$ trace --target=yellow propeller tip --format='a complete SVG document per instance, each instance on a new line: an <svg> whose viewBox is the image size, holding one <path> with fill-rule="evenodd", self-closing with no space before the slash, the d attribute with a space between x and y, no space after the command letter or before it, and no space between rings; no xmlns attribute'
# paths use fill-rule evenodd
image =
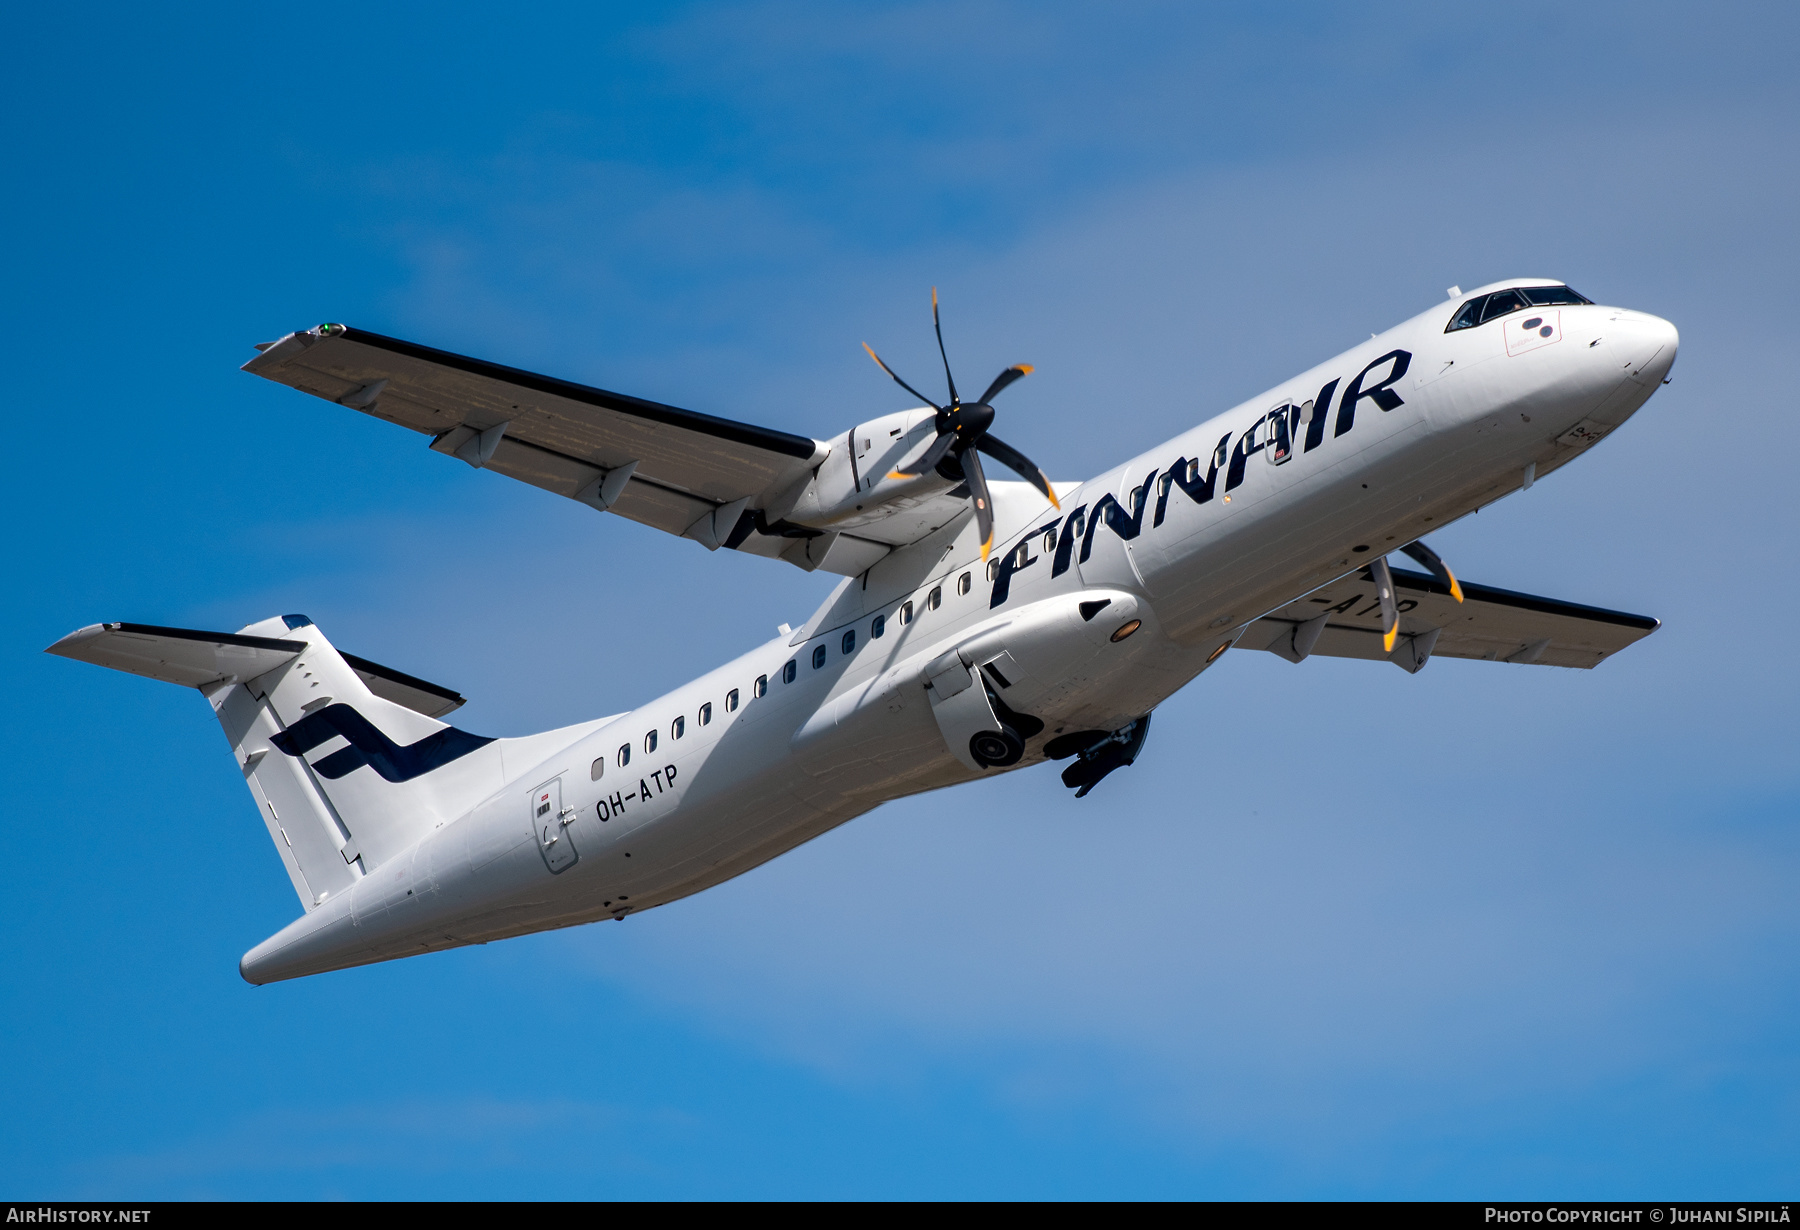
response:
<svg viewBox="0 0 1800 1230"><path fill-rule="evenodd" d="M1019 364L1014 366L1023 374L1026 375L1032 374L1035 370L1034 365L1026 364Z"/></svg>
<svg viewBox="0 0 1800 1230"><path fill-rule="evenodd" d="M892 479L904 480L915 476L916 475L896 470L888 472L887 478Z"/></svg>
<svg viewBox="0 0 1800 1230"><path fill-rule="evenodd" d="M1459 584L1453 579L1450 586L1451 596L1459 603L1464 602L1464 596Z"/></svg>
<svg viewBox="0 0 1800 1230"><path fill-rule="evenodd" d="M1057 497L1052 488L1048 493L1050 501L1055 509L1060 511L1060 502Z"/></svg>
<svg viewBox="0 0 1800 1230"><path fill-rule="evenodd" d="M981 548L981 556L984 563L987 561L992 548L992 539L991 536L988 540L983 542Z"/></svg>
<svg viewBox="0 0 1800 1230"><path fill-rule="evenodd" d="M1384 633L1384 652L1391 653L1395 646L1397 639L1397 629Z"/></svg>

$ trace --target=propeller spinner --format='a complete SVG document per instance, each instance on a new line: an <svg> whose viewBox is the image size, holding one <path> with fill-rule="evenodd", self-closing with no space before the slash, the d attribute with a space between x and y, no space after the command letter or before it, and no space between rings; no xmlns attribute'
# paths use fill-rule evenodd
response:
<svg viewBox="0 0 1800 1230"><path fill-rule="evenodd" d="M979 457L983 453L1025 478L1060 509L1060 503L1044 472L1020 452L989 433L995 414L990 401L1004 389L1035 369L1023 363L1006 368L991 383L978 400L965 404L960 400L944 347L935 286L932 291L933 323L949 390L949 405L939 405L910 386L864 342L864 348L881 369L901 387L937 411L936 437L919 459L890 473L889 478L912 478L935 469L953 478L958 471L967 483L975 510L983 560L991 552L994 536L992 502Z"/></svg>

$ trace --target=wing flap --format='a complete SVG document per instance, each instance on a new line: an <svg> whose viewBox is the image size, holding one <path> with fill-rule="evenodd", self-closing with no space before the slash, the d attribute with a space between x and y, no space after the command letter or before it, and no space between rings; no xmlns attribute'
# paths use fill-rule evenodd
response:
<svg viewBox="0 0 1800 1230"><path fill-rule="evenodd" d="M1244 648L1264 649L1296 660L1293 648L1297 629L1323 616L1328 619L1310 652L1324 656L1394 661L1415 670L1415 645L1428 655L1588 669L1653 632L1661 625L1653 618L1463 582L1464 602L1460 604L1430 575L1393 568L1401 636L1393 654L1383 652L1379 606L1367 570L1346 576L1252 623L1238 643Z"/></svg>

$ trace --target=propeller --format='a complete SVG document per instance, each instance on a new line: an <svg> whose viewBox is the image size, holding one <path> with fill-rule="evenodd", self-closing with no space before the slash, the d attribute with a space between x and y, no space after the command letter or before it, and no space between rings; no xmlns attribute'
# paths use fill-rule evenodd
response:
<svg viewBox="0 0 1800 1230"><path fill-rule="evenodd" d="M1402 552L1422 565L1441 583L1445 585L1454 599L1459 603L1463 602L1463 593L1456 578L1441 557L1420 540L1403 547Z"/></svg>
<svg viewBox="0 0 1800 1230"><path fill-rule="evenodd" d="M1372 561L1370 568L1371 579L1374 583L1382 617L1384 653L1391 653L1396 645L1399 625L1398 611L1391 572L1385 557L1381 556Z"/></svg>
<svg viewBox="0 0 1800 1230"><path fill-rule="evenodd" d="M1383 622L1383 638L1384 652L1392 653L1397 640L1399 616L1391 571L1384 555L1370 564L1371 579L1375 585ZM1463 603L1464 597L1460 585L1448 566L1438 554L1421 541L1416 541L1400 549L1403 553L1426 567L1458 603Z"/></svg>
<svg viewBox="0 0 1800 1230"><path fill-rule="evenodd" d="M932 290L933 323L949 390L949 405L941 405L919 393L882 360L865 341L864 348L887 375L916 398L937 410L936 437L919 459L890 473L887 477L903 479L926 474L951 459L967 483L974 506L984 562L992 549L994 534L992 503L979 455L984 454L1019 474L1044 494L1058 510L1061 505L1044 472L1020 452L989 433L995 414L991 400L1014 382L1035 370L1028 364L1013 365L1000 372L977 401L962 403L954 382L943 341L936 288Z"/></svg>

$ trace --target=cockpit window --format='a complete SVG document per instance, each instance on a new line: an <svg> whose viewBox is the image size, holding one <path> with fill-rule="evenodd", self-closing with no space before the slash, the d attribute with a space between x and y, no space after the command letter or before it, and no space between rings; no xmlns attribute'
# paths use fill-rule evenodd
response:
<svg viewBox="0 0 1800 1230"><path fill-rule="evenodd" d="M1566 286L1518 288L1529 304L1535 306L1586 305L1593 302Z"/></svg>
<svg viewBox="0 0 1800 1230"><path fill-rule="evenodd" d="M1462 306L1445 329L1445 333L1470 328L1529 306L1586 305L1592 302L1566 286L1517 287L1469 300Z"/></svg>
<svg viewBox="0 0 1800 1230"><path fill-rule="evenodd" d="M1522 309L1527 306L1522 296L1515 290L1507 290L1490 295L1482 312L1482 323Z"/></svg>
<svg viewBox="0 0 1800 1230"><path fill-rule="evenodd" d="M1486 299L1482 297L1470 301L1464 305L1454 318L1446 330L1448 332L1473 327L1480 323L1480 310Z"/></svg>

